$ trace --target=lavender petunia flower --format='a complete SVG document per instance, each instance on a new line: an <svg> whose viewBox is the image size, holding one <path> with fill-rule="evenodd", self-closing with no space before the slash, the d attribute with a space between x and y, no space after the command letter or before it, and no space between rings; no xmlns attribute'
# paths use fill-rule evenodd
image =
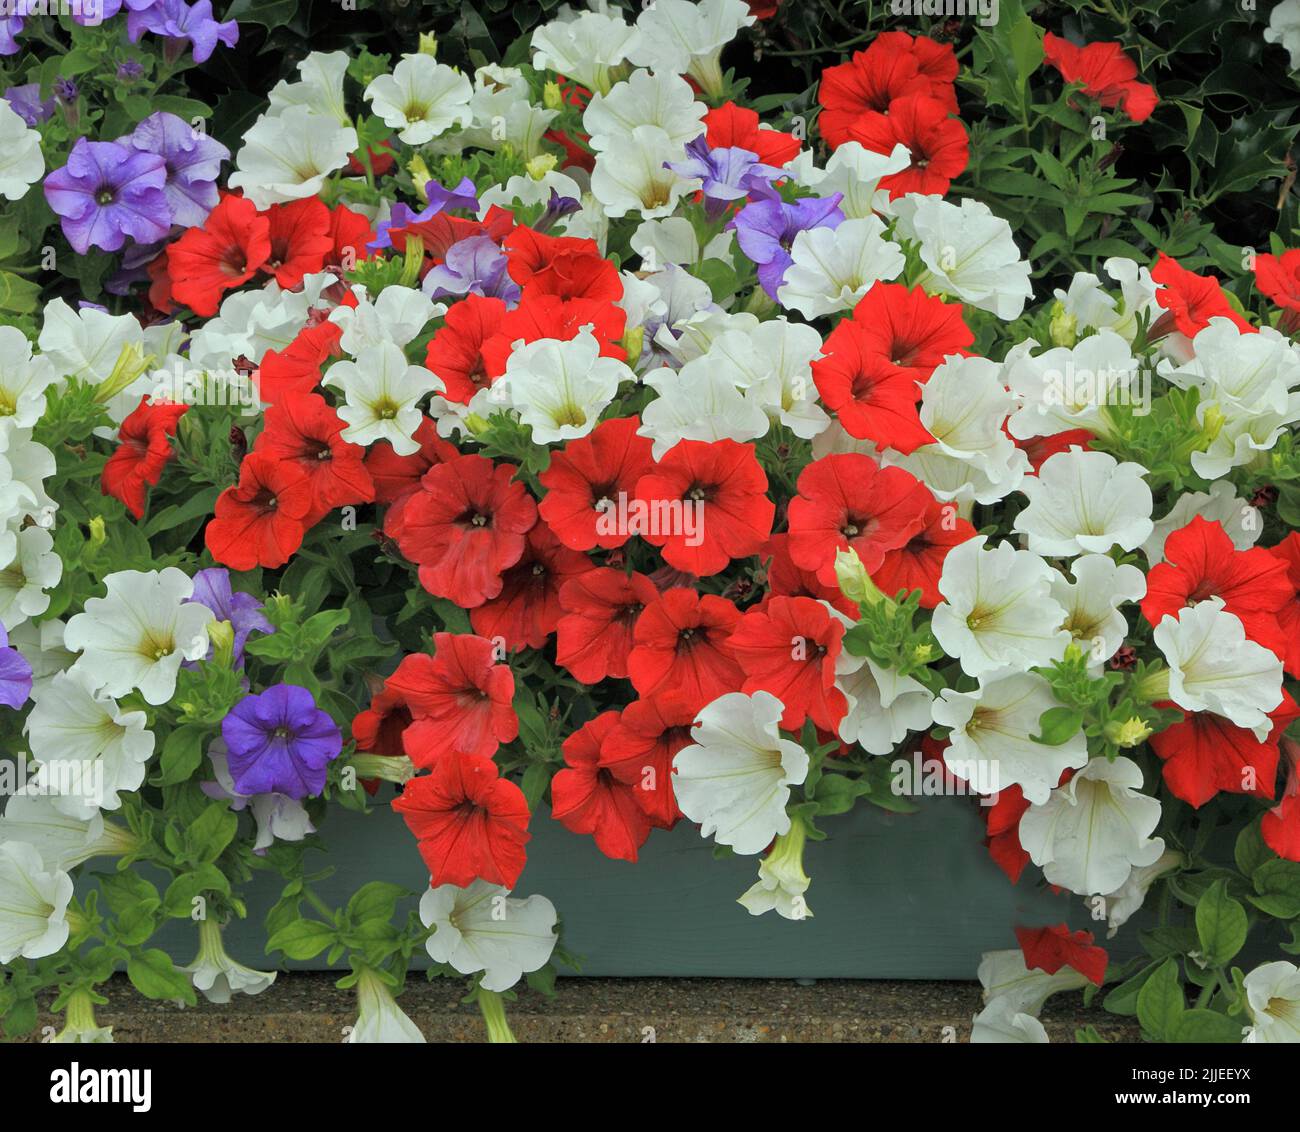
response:
<svg viewBox="0 0 1300 1132"><path fill-rule="evenodd" d="M8 635L4 627L0 624L0 704L16 709L22 706L29 698L33 682L33 673L30 665L17 649L8 647Z"/></svg>
<svg viewBox="0 0 1300 1132"><path fill-rule="evenodd" d="M76 0L72 0L70 13L75 22L84 26L98 26L108 19L118 14L122 8L123 0Z"/></svg>
<svg viewBox="0 0 1300 1132"><path fill-rule="evenodd" d="M701 190L705 198L707 216L716 220L731 202L741 199L769 184L774 179L785 175L782 170L760 163L756 153L737 147L711 148L702 136L686 144L687 159L676 162L665 162L665 166L685 179L698 178L702 181Z"/></svg>
<svg viewBox="0 0 1300 1132"><path fill-rule="evenodd" d="M253 595L233 591L228 570L220 566L198 571L194 576L194 590L188 601L197 602L212 610L217 620L229 622L233 631L233 657L236 667L242 664L244 647L251 633L255 630L265 634L273 634L277 631L264 614L262 605Z"/></svg>
<svg viewBox="0 0 1300 1132"><path fill-rule="evenodd" d="M52 209L62 218L62 230L76 252L84 255L92 245L107 251L118 251L129 237L141 242L161 240L170 230L170 212L163 188L166 176L163 158L153 154L140 153L115 142L90 142L84 137L77 140L65 165L46 176L44 194Z"/></svg>
<svg viewBox="0 0 1300 1132"><path fill-rule="evenodd" d="M21 49L16 37L23 31L25 22L22 16L8 16L0 18L0 57L15 54Z"/></svg>
<svg viewBox="0 0 1300 1132"><path fill-rule="evenodd" d="M116 77L121 82L131 82L141 77L144 72L143 65L134 59L124 61L117 66Z"/></svg>
<svg viewBox="0 0 1300 1132"><path fill-rule="evenodd" d="M79 89L76 83L72 79L61 77L55 79L52 85L52 93L59 102L67 104L75 101L79 93Z"/></svg>
<svg viewBox="0 0 1300 1132"><path fill-rule="evenodd" d="M426 185L426 195L429 202L426 208L417 213L401 202L394 205L389 219L378 223L375 239L366 246L373 251L393 248L389 229L398 229L428 220L442 212L457 209L468 209L477 214L479 205L474 184L469 178L464 178L454 189L447 189L432 179Z"/></svg>
<svg viewBox="0 0 1300 1132"><path fill-rule="evenodd" d="M53 97L44 100L40 99L40 84L34 82L6 89L3 97L28 126L34 128L50 118L55 110L55 101Z"/></svg>
<svg viewBox="0 0 1300 1132"><path fill-rule="evenodd" d="M726 225L735 231L738 244L747 257L757 265L759 281L767 295L775 301L786 271L793 261L789 250L798 232L818 227L836 228L845 216L838 206L843 194L837 193L825 198L808 197L786 202L773 193L749 203Z"/></svg>
<svg viewBox="0 0 1300 1132"><path fill-rule="evenodd" d="M298 799L319 794L325 787L328 763L341 754L342 735L327 713L318 708L309 690L292 684L278 684L257 695L250 695L239 701L222 722L222 736L227 747L230 773L237 793L245 795L279 793Z"/></svg>
<svg viewBox="0 0 1300 1132"><path fill-rule="evenodd" d="M522 288L507 274L508 259L496 243L488 236L473 236L459 241L448 248L443 262L430 270L422 283L422 291L432 299L470 294L501 299L512 306L518 303Z"/></svg>
<svg viewBox="0 0 1300 1132"><path fill-rule="evenodd" d="M531 226L535 232L543 233L547 232L561 219L581 210L581 202L573 197L561 196L555 189L551 188L549 198L543 212Z"/></svg>
<svg viewBox="0 0 1300 1132"><path fill-rule="evenodd" d="M171 211L171 223L188 227L200 226L219 199L216 183L222 162L230 158L230 150L203 132L197 131L181 118L171 113L159 111L141 121L130 136L118 141L141 152L153 153L164 160L166 172L165 192Z"/></svg>
<svg viewBox="0 0 1300 1132"><path fill-rule="evenodd" d="M205 62L214 52L218 41L232 48L238 42L238 25L234 20L219 22L213 19L210 0L198 0L192 5L188 5L182 0L156 0L147 7L138 8L128 0L128 37L132 43L138 42L145 31L176 41L188 40L191 45L194 61L200 63Z"/></svg>

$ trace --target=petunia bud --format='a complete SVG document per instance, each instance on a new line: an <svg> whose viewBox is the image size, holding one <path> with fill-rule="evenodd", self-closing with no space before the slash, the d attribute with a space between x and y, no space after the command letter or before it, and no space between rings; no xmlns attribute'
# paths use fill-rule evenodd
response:
<svg viewBox="0 0 1300 1132"><path fill-rule="evenodd" d="M208 636L213 646L213 662L224 667L233 666L234 631L230 622L222 620L210 623L207 627Z"/></svg>
<svg viewBox="0 0 1300 1132"><path fill-rule="evenodd" d="M884 595L875 584L863 566L857 552L851 548L837 550L834 566L837 582L841 591L851 600L859 605L874 604L884 599Z"/></svg>
<svg viewBox="0 0 1300 1132"><path fill-rule="evenodd" d="M105 544L106 540L106 529L104 517L98 515L91 518L87 524L88 529L87 550L92 552Z"/></svg>
<svg viewBox="0 0 1300 1132"><path fill-rule="evenodd" d="M418 42L418 53L436 57L438 42L436 37L433 33L425 32L420 32Z"/></svg>
<svg viewBox="0 0 1300 1132"><path fill-rule="evenodd" d="M546 109L555 111L562 110L564 106L563 94L558 84L552 81L545 84L543 91L543 105Z"/></svg>
<svg viewBox="0 0 1300 1132"><path fill-rule="evenodd" d="M359 779L378 779L402 785L414 777L415 769L410 759L404 755L400 756L386 756L372 753L358 752L349 757L347 765L354 769Z"/></svg>
<svg viewBox="0 0 1300 1132"><path fill-rule="evenodd" d="M1058 301L1053 304L1050 326L1050 335L1052 343L1059 347L1071 347L1077 342L1077 319L1068 313L1062 302Z"/></svg>
<svg viewBox="0 0 1300 1132"><path fill-rule="evenodd" d="M106 403L133 383L145 372L154 360L153 355L145 355L141 345L134 343L129 343L123 346L113 369L105 380L96 387L94 398L100 404Z"/></svg>
<svg viewBox="0 0 1300 1132"><path fill-rule="evenodd" d="M557 158L552 154L540 154L527 161L525 168L530 179L540 181L557 166Z"/></svg>
<svg viewBox="0 0 1300 1132"><path fill-rule="evenodd" d="M406 168L413 180L416 193L423 204L428 205L427 185L433 178L422 156L417 155L407 162Z"/></svg>
<svg viewBox="0 0 1300 1132"><path fill-rule="evenodd" d="M620 343L626 351L629 365L634 365L640 357L643 350L645 331L643 326L635 326L627 329Z"/></svg>
<svg viewBox="0 0 1300 1132"><path fill-rule="evenodd" d="M1122 748L1132 748L1140 745L1152 734L1152 730L1146 722L1136 716L1122 722L1113 720L1106 724L1104 731L1107 740Z"/></svg>

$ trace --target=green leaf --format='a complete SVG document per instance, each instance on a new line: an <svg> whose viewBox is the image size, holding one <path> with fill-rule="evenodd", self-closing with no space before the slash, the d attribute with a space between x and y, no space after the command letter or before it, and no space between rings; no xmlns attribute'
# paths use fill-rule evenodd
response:
<svg viewBox="0 0 1300 1132"><path fill-rule="evenodd" d="M160 775L154 780L154 784L163 786L174 785L188 780L199 766L203 758L204 742L208 734L207 727L200 725L182 725L171 732L164 743L160 759Z"/></svg>
<svg viewBox="0 0 1300 1132"><path fill-rule="evenodd" d="M277 950L282 951L289 959L303 961L313 959L337 939L334 927L314 920L300 919L279 930L268 939L266 949L268 953Z"/></svg>
<svg viewBox="0 0 1300 1132"><path fill-rule="evenodd" d="M1276 859L1276 855L1263 840L1260 829L1260 820L1255 820L1243 828L1237 836L1234 849L1234 859L1239 871L1249 878L1261 866L1268 861Z"/></svg>
<svg viewBox="0 0 1300 1132"><path fill-rule="evenodd" d="M1138 1009L1138 998L1142 989L1157 969L1159 963L1150 963L1130 978L1112 988L1107 994L1102 1003L1103 1009L1110 1013L1125 1016L1136 1016Z"/></svg>
<svg viewBox="0 0 1300 1132"><path fill-rule="evenodd" d="M1168 1041L1186 1007L1184 995L1178 976L1178 963L1172 959L1166 959L1140 990L1137 1002L1137 1014L1144 1033L1153 1041Z"/></svg>
<svg viewBox="0 0 1300 1132"><path fill-rule="evenodd" d="M1245 942L1248 930L1247 916L1242 905L1228 894L1226 883L1221 880L1215 882L1196 905L1195 919L1202 955L1210 964L1224 966L1238 953Z"/></svg>
<svg viewBox="0 0 1300 1132"><path fill-rule="evenodd" d="M1258 867L1252 874L1252 881L1258 895L1248 897L1254 904L1269 915L1288 920L1300 916L1300 864L1279 859L1267 861Z"/></svg>
<svg viewBox="0 0 1300 1132"><path fill-rule="evenodd" d="M155 948L141 951L131 956L127 965L128 978L134 987L145 997L156 1000L182 1000L188 1005L196 1005L196 997L188 975L176 968L171 958L164 951Z"/></svg>
<svg viewBox="0 0 1300 1132"><path fill-rule="evenodd" d="M1047 709L1039 719L1040 734L1032 737L1034 741L1045 745L1058 746L1065 743L1080 733L1084 718L1082 711L1062 706Z"/></svg>
<svg viewBox="0 0 1300 1132"><path fill-rule="evenodd" d="M1242 1041L1243 1031L1242 1023L1216 1011L1203 1008L1193 1008L1185 1011L1177 1018L1166 1040L1177 1043L1219 1043L1238 1044Z"/></svg>
<svg viewBox="0 0 1300 1132"><path fill-rule="evenodd" d="M215 803L206 808L203 812L186 830L186 840L190 850L190 858L197 863L205 863L215 861L235 837L238 827L238 817L225 804Z"/></svg>

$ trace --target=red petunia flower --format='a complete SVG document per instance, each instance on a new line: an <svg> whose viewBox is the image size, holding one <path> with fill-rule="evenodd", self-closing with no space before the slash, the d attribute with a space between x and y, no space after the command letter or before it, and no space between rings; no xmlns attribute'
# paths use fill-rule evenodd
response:
<svg viewBox="0 0 1300 1132"><path fill-rule="evenodd" d="M1300 249L1291 249L1284 252L1280 257L1269 254L1259 254L1254 257L1254 268L1256 288L1276 305L1288 311L1300 312Z"/></svg>
<svg viewBox="0 0 1300 1132"><path fill-rule="evenodd" d="M759 113L730 101L705 113L703 120L706 128L706 142L710 148L739 148L755 154L761 163L779 168L795 158L802 149L802 143L793 134L760 127Z"/></svg>
<svg viewBox="0 0 1300 1132"><path fill-rule="evenodd" d="M948 355L967 353L975 337L964 321L962 306L925 293L921 287L909 288L902 284L877 282L868 290L852 311L853 324L858 328L861 350L907 372L923 384Z"/></svg>
<svg viewBox="0 0 1300 1132"><path fill-rule="evenodd" d="M845 625L831 614L821 602L805 597L774 597L763 610L746 611L725 645L739 662L746 678L741 690L748 694L762 690L776 696L786 708L780 725L787 730L798 731L809 717L823 731L836 732L848 708L843 693L835 687L835 663L841 652Z"/></svg>
<svg viewBox="0 0 1300 1132"><path fill-rule="evenodd" d="M470 620L475 632L486 638L503 640L508 649L542 648L562 617L560 590L568 581L595 569L587 556L564 546L544 522L538 522L527 534L525 552L518 562L504 571L502 593L470 611Z"/></svg>
<svg viewBox="0 0 1300 1132"><path fill-rule="evenodd" d="M1282 739L1280 745L1281 751L1285 758L1287 774L1283 795L1276 806L1262 816L1260 829L1261 837L1269 847L1282 858L1291 861L1300 861L1300 746L1290 740Z"/></svg>
<svg viewBox="0 0 1300 1132"><path fill-rule="evenodd" d="M1080 82L1084 93L1105 107L1122 109L1133 122L1144 122L1151 114L1160 100L1152 86L1136 81L1138 71L1135 63L1124 53L1122 45L1116 42L1098 42L1079 47L1047 31L1043 40L1045 61L1059 72L1067 82Z"/></svg>
<svg viewBox="0 0 1300 1132"><path fill-rule="evenodd" d="M752 446L725 439L713 442L682 441L673 446L649 473L639 479L635 495L648 517L649 531L637 531L649 542L661 548L666 563L701 578L720 572L733 560L758 553L770 534L776 508L767 495L768 482Z"/></svg>
<svg viewBox="0 0 1300 1132"><path fill-rule="evenodd" d="M601 254L595 241L587 238L550 236L525 227L518 227L504 241L510 276L525 289L525 294L542 293L554 295L562 299L585 298L590 300L615 302L622 297L623 287L616 266Z"/></svg>
<svg viewBox="0 0 1300 1132"><path fill-rule="evenodd" d="M565 152L561 165L561 169L576 168L584 169L589 173L595 170L595 154L584 143L588 142L589 135L577 132L576 136L560 130L549 130L542 136L545 140L556 143L562 147Z"/></svg>
<svg viewBox="0 0 1300 1132"><path fill-rule="evenodd" d="M336 205L331 211L331 220L329 232L331 247L326 263L350 270L355 263L370 258L372 254L367 245L374 237L374 231L370 221L363 215L343 205Z"/></svg>
<svg viewBox="0 0 1300 1132"><path fill-rule="evenodd" d="M949 116L948 108L939 100L925 94L912 94L891 101L888 113L866 112L848 128L848 138L877 153L888 154L900 143L908 147L911 162L908 168L881 178L879 184L895 198L910 192L942 195L947 192L952 181L966 169L969 157L968 135L960 119Z"/></svg>
<svg viewBox="0 0 1300 1132"><path fill-rule="evenodd" d="M384 687L372 697L369 707L356 715L352 720L351 732L358 751L391 757L405 756L404 733L414 719L403 692L385 683Z"/></svg>
<svg viewBox="0 0 1300 1132"><path fill-rule="evenodd" d="M1093 934L1085 931L1071 932L1067 924L1033 928L1014 928L1027 968L1054 974L1067 965L1100 987L1104 981L1108 958L1105 949L1093 944Z"/></svg>
<svg viewBox="0 0 1300 1132"><path fill-rule="evenodd" d="M397 455L388 440L377 441L365 451L364 464L375 486L375 502L391 505L385 519L385 531L393 538L392 532L401 529L401 517L406 500L419 490L422 477L431 466L458 458L461 454L453 444L439 437L435 420L424 417L412 436L420 446L416 452L408 455Z"/></svg>
<svg viewBox="0 0 1300 1132"><path fill-rule="evenodd" d="M207 317L216 313L222 293L249 281L265 263L271 252L269 219L244 197L228 194L222 198L200 227L189 229L167 249L167 267L171 285L171 298L190 307L196 314Z"/></svg>
<svg viewBox="0 0 1300 1132"><path fill-rule="evenodd" d="M681 697L687 709L699 710L723 694L740 690L745 675L725 646L741 615L731 602L713 595L702 596L687 588L672 588L646 607L634 627L634 646L628 658L628 673L634 687L644 697L670 695Z"/></svg>
<svg viewBox="0 0 1300 1132"><path fill-rule="evenodd" d="M1047 436L1041 436L1015 441L1017 446L1026 454L1033 472L1037 474L1043 463L1053 455L1066 452L1075 447L1090 451L1090 442L1095 439L1094 435L1085 429L1072 429Z"/></svg>
<svg viewBox="0 0 1300 1132"><path fill-rule="evenodd" d="M1254 795L1263 798L1274 797L1279 755L1279 743L1285 730L1300 714L1300 709L1290 695L1283 690L1283 702L1268 715L1274 724L1266 741L1260 742L1252 731L1210 712L1183 713L1183 720L1152 736L1150 744L1163 761L1163 777L1173 794L1197 809L1221 792Z"/></svg>
<svg viewBox="0 0 1300 1132"><path fill-rule="evenodd" d="M1279 627L1285 643L1285 654L1282 658L1285 670L1292 676L1300 676L1300 533L1292 532L1281 543L1268 549L1270 553L1284 561L1287 565L1288 579L1293 589L1292 596L1277 613Z"/></svg>
<svg viewBox="0 0 1300 1132"><path fill-rule="evenodd" d="M592 835L599 850L609 858L636 861L639 848L649 836L652 824L636 798L640 775L635 769L611 765L605 757L604 749L610 733L618 727L620 718L617 711L606 711L569 736L562 748L566 765L551 780L552 816L573 833Z"/></svg>
<svg viewBox="0 0 1300 1132"><path fill-rule="evenodd" d="M1201 276L1183 267L1173 259L1160 252L1155 266L1151 271L1152 280L1161 285L1155 293L1156 302L1166 311L1179 332L1190 338L1207 326L1212 317L1227 317L1243 332L1254 331L1254 327L1234 310L1218 280L1212 276Z"/></svg>
<svg viewBox="0 0 1300 1132"><path fill-rule="evenodd" d="M502 572L519 561L524 552L526 532L537 522L537 506L523 485L512 480L517 467L506 463L495 465L484 456L467 455L430 467L421 480L420 488L406 499L398 520L386 515L384 532L396 540L404 556L419 565L419 581L431 594L449 599L468 610L502 593Z"/></svg>
<svg viewBox="0 0 1300 1132"><path fill-rule="evenodd" d="M1007 876L1012 884L1016 884L1031 859L1019 839L1019 822L1030 805L1019 784L1001 788L990 806L982 807L986 824L986 846L993 861Z"/></svg>
<svg viewBox="0 0 1300 1132"><path fill-rule="evenodd" d="M299 286L306 274L318 273L323 269L333 249L331 231L333 223L329 209L318 198L313 197L271 206L266 213L269 223L270 251L262 269L274 275L280 286L289 289Z"/></svg>
<svg viewBox="0 0 1300 1132"><path fill-rule="evenodd" d="M629 574L607 567L599 567L570 578L560 587L559 598L562 614L557 623L556 662L581 683L591 685L609 677L624 678L628 676L628 660L633 644L634 626L643 609L658 598L658 591L649 577L640 573Z"/></svg>
<svg viewBox="0 0 1300 1132"><path fill-rule="evenodd" d="M408 236L420 238L425 256L425 270L440 262L453 244L474 236L485 236L499 244L514 227L513 213L493 205L482 221L452 215L444 211L422 221L413 221L401 227L390 227L387 233L393 247L400 252L406 248Z"/></svg>
<svg viewBox="0 0 1300 1132"><path fill-rule="evenodd" d="M1288 648L1278 623L1278 613L1294 599L1295 589L1289 578L1286 562L1263 548L1238 551L1220 524L1196 515L1188 525L1169 535L1164 548L1164 561L1153 567L1148 574L1146 595L1139 604L1144 617L1154 627L1167 615L1177 616L1179 610L1214 596L1223 599L1225 611L1239 618L1248 637L1282 657Z"/></svg>
<svg viewBox="0 0 1300 1132"><path fill-rule="evenodd" d="M171 442L177 430L179 419L188 409L188 405L168 403L151 404L147 395L124 420L119 428L119 444L104 466L101 475L101 493L119 499L137 521L143 516L147 486L156 485L173 454Z"/></svg>
<svg viewBox="0 0 1300 1132"><path fill-rule="evenodd" d="M374 483L363 462L364 449L340 438L345 424L331 406L319 394L298 394L283 397L266 412L265 426L254 445L253 452L263 452L276 459L291 461L307 476L312 492L312 507L304 521L309 528L336 507L375 500Z"/></svg>
<svg viewBox="0 0 1300 1132"><path fill-rule="evenodd" d="M563 449L553 452L548 469L538 477L547 492L537 507L541 516L565 544L575 550L612 549L623 545L631 535L625 523L618 523L620 494L630 501L634 497L639 479L654 468L651 440L638 434L639 416L614 418L601 422L586 436L568 442Z"/></svg>
<svg viewBox="0 0 1300 1132"><path fill-rule="evenodd" d="M920 606L931 610L943 600L938 588L944 561L952 548L975 536L976 531L972 524L960 517L955 503L930 499L924 514L924 525L910 537L904 545L886 552L880 565L871 574L873 582L885 594L892 597L901 590L921 590Z"/></svg>
<svg viewBox="0 0 1300 1132"><path fill-rule="evenodd" d="M797 494L788 507L791 559L803 569L814 571L826 585L836 584L833 564L837 549L854 548L868 573L876 572L888 551L900 548L925 527L933 496L913 475L898 467L881 468L866 454L848 453L829 455L806 466L797 482Z"/></svg>
<svg viewBox="0 0 1300 1132"><path fill-rule="evenodd" d="M626 312L612 301L581 298L562 299L552 294L528 290L518 306L503 317L496 333L482 345L482 354L488 375L493 378L504 372L515 342L522 340L528 344L546 338L567 341L574 339L585 327L589 327L600 348L601 356L626 360L626 351L620 343L626 329Z"/></svg>
<svg viewBox="0 0 1300 1132"><path fill-rule="evenodd" d="M449 883L463 888L478 880L513 888L525 864L530 814L523 792L513 783L500 777L496 765L488 758L464 755L439 760L430 774L411 779L393 804L417 839L420 853L429 869L432 886Z"/></svg>
<svg viewBox="0 0 1300 1132"><path fill-rule="evenodd" d="M396 671L386 680L386 690L401 697L413 717L404 737L406 753L418 767L430 767L452 756L491 757L501 743L512 741L518 735L518 720L512 704L515 682L509 666L498 662L496 646L489 640L475 635L440 632L434 636L435 654L418 653L405 656Z"/></svg>
<svg viewBox="0 0 1300 1132"><path fill-rule="evenodd" d="M256 375L258 395L263 402L274 403L289 393L310 393L320 385L323 364L338 351L342 330L336 323L327 320L306 327L281 351L268 351L261 360Z"/></svg>
<svg viewBox="0 0 1300 1132"><path fill-rule="evenodd" d="M671 829L682 816L672 785L672 760L679 751L694 742L692 727L697 712L686 700L670 695L634 701L623 710L618 727L611 732L605 744L605 756L611 766L619 769L621 777L636 784L634 798L656 828Z"/></svg>
<svg viewBox="0 0 1300 1132"><path fill-rule="evenodd" d="M284 565L301 545L306 529L306 520L312 505L312 484L294 461L277 459L264 453L249 453L241 463L238 484L223 491L214 504L214 514L205 531L205 544L218 563L237 570L250 570L258 566L274 568Z"/></svg>
<svg viewBox="0 0 1300 1132"><path fill-rule="evenodd" d="M826 601L845 615L855 619L860 615L857 604L848 598L838 586L822 583L814 571L805 570L794 563L789 554L789 535L785 533L773 534L759 555L764 559L769 592L757 608L765 608L773 597L807 597Z"/></svg>
<svg viewBox="0 0 1300 1132"><path fill-rule="evenodd" d="M425 367L442 380L445 386L444 399L466 405L480 389L487 387L504 372L504 364L494 370L489 369L483 346L500 332L508 308L501 299L471 294L451 305L446 314L443 326L434 334L427 347ZM507 340L505 347L508 356L510 345Z"/></svg>

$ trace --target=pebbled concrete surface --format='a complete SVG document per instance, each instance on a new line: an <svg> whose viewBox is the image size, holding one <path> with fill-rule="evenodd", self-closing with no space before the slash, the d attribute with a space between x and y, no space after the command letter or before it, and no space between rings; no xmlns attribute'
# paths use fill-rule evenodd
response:
<svg viewBox="0 0 1300 1132"><path fill-rule="evenodd" d="M972 1015L981 1007L978 983L824 980L806 986L791 980L671 979L586 979L561 980L551 1000L525 988L506 1008L511 1027L520 1042L863 1042L918 1043L968 1040ZM186 1008L145 1000L119 975L106 989L110 1003L95 1010L101 1025L112 1025L118 1042L281 1042L314 1043L342 1042L355 1017L354 992L337 990L329 973L282 973L273 987L257 997L239 995L229 1004ZM443 979L428 982L413 972L399 1002L432 1043L485 1041L485 1030L476 1005L461 1005L464 981ZM1041 1017L1053 1041L1072 1042L1076 1027L1091 1023L1108 1041L1133 1041L1139 1036L1134 1020L1106 1014L1098 1006L1085 1010L1078 995L1060 995L1049 1002ZM31 1041L41 1041L41 1028L55 1022L44 1014Z"/></svg>

